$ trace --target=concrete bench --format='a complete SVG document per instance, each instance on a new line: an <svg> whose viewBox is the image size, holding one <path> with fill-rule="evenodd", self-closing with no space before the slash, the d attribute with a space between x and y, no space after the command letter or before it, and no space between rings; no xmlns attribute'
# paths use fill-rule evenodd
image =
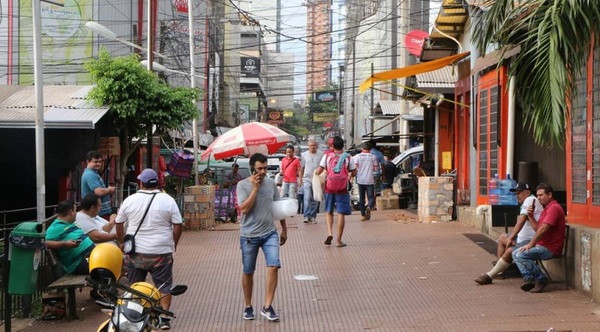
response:
<svg viewBox="0 0 600 332"><path fill-rule="evenodd" d="M76 309L76 295L75 290L80 289L84 287L88 284L86 280L87 275L65 275L52 283L46 288L50 291L55 290L60 291L67 290L67 297L66 301L67 311L67 319L78 319Z"/></svg>

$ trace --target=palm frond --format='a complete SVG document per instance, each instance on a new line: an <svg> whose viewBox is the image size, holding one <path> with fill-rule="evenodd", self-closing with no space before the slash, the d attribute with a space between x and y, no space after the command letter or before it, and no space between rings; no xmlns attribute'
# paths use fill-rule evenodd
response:
<svg viewBox="0 0 600 332"><path fill-rule="evenodd" d="M483 13L474 25L473 41L479 51L484 54L489 45L495 44L499 47L519 45L522 51L515 56L508 74L515 78L516 88L521 97L524 114L524 125L533 131L534 140L541 145L551 146L555 144L562 145L565 139L569 97L576 95L576 86L574 78L587 64L588 56L593 45L592 40L598 41L600 33L600 1L592 0L573 1L569 0L536 0L515 2L514 0L497 0L488 11Z"/></svg>

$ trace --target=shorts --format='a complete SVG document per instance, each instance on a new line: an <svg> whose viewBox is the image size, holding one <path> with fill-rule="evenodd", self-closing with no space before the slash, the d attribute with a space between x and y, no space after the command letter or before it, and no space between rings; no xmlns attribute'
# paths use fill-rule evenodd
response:
<svg viewBox="0 0 600 332"><path fill-rule="evenodd" d="M348 193L335 194L325 193L325 213L333 213L335 207L335 211L339 214L346 215L351 215L350 197Z"/></svg>
<svg viewBox="0 0 600 332"><path fill-rule="evenodd" d="M275 267L280 268L281 266L279 252L279 237L277 231L274 231L266 235L258 237L252 237L240 236L240 247L242 254L243 274L253 274L255 270L257 257L259 249L261 247L264 254L267 267Z"/></svg>
<svg viewBox="0 0 600 332"><path fill-rule="evenodd" d="M154 284L162 294L170 294L173 282L172 274L173 262L173 258L171 253L167 254L138 254L129 254L128 265L128 277L130 284L146 281L147 274L150 273Z"/></svg>

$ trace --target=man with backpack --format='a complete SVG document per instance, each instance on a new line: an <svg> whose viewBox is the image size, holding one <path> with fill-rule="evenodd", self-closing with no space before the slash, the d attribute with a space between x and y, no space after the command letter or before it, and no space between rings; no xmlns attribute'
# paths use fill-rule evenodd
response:
<svg viewBox="0 0 600 332"><path fill-rule="evenodd" d="M341 241L345 224L345 215L351 215L350 197L347 189L347 185L350 177L356 175L356 168L349 154L343 151L344 145L343 139L337 135L333 139L333 147L334 151L326 154L322 159L315 173L319 175L326 170L325 192L325 209L328 235L325 241L325 245L331 245L333 238L333 217L334 209L338 213L337 226L337 237L335 247L343 247L347 245Z"/></svg>

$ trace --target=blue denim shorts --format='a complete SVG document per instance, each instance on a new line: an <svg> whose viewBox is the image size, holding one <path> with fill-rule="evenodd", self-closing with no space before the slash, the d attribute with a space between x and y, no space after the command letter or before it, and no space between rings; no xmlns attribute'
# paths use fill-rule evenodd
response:
<svg viewBox="0 0 600 332"><path fill-rule="evenodd" d="M279 253L279 237L277 232L275 231L263 236L250 238L251 237L240 236L240 247L242 252L243 274L250 274L254 273L256 266L256 262L259 249L261 247L264 254L267 267L274 267L281 268Z"/></svg>
<svg viewBox="0 0 600 332"><path fill-rule="evenodd" d="M329 213L333 213L335 207L335 211L339 214L346 215L351 215L350 197L348 193L336 194L325 193L325 212Z"/></svg>

